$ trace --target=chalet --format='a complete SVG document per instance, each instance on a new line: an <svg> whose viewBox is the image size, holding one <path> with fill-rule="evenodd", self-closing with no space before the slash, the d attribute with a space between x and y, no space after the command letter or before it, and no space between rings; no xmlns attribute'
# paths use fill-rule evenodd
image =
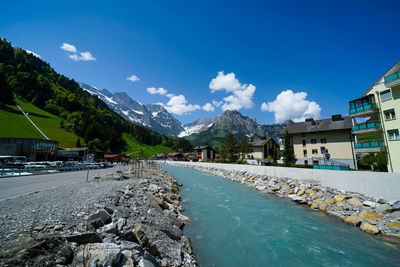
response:
<svg viewBox="0 0 400 267"><path fill-rule="evenodd" d="M249 142L250 146L251 152L247 153L247 158L256 159L260 159L264 160L268 158L277 159L279 154L279 146L272 137L267 139L261 139Z"/></svg>
<svg viewBox="0 0 400 267"><path fill-rule="evenodd" d="M214 149L209 146L199 146L194 148L194 157L198 159L199 160L211 159L215 159L216 157L216 153Z"/></svg>

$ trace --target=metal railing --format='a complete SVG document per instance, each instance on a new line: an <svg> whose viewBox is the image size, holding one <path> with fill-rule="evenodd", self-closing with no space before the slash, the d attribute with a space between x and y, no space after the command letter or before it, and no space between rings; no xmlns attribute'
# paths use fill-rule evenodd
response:
<svg viewBox="0 0 400 267"><path fill-rule="evenodd" d="M397 79L400 78L400 72L398 72L394 74L389 76L385 77L385 83L387 83Z"/></svg>
<svg viewBox="0 0 400 267"><path fill-rule="evenodd" d="M384 147L385 145L383 141L366 141L362 142L359 142L355 143L355 148L369 148Z"/></svg>
<svg viewBox="0 0 400 267"><path fill-rule="evenodd" d="M367 123L359 124L352 127L353 132L354 131L368 129L379 128L381 127L381 123L379 122L369 122Z"/></svg>
<svg viewBox="0 0 400 267"><path fill-rule="evenodd" d="M361 106L356 107L349 110L349 113L352 114L360 112L369 110L376 109L376 104L374 103L368 103L370 104L365 104Z"/></svg>
<svg viewBox="0 0 400 267"><path fill-rule="evenodd" d="M331 159L327 160L326 158L316 157L312 157L313 167L315 169L335 170L350 170L350 165L342 162ZM318 161L318 164L314 164L315 161Z"/></svg>

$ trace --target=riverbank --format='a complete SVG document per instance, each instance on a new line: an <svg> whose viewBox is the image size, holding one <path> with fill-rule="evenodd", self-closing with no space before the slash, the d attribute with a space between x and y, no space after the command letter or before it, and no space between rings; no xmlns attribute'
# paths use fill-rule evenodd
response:
<svg viewBox="0 0 400 267"><path fill-rule="evenodd" d="M172 165L191 168L250 186L262 192L273 194L279 197L289 199L299 204L306 205L312 209L326 213L354 226L358 227L363 231L375 235L380 235L384 237L396 238L396 242L389 244L395 246L400 237L400 201L388 201L381 199L370 197L362 194L321 186L321 183L293 179L270 177L262 175L256 175L245 171L229 170L218 168L211 165L207 166L202 165L174 162L166 162Z"/></svg>
<svg viewBox="0 0 400 267"><path fill-rule="evenodd" d="M103 177L85 182L80 182L6 200L0 202L0 248L0 266L155 266L197 266L190 240L182 231L187 218L181 214L179 186L164 170L156 166L144 164L143 177L138 178L129 169L112 177Z"/></svg>

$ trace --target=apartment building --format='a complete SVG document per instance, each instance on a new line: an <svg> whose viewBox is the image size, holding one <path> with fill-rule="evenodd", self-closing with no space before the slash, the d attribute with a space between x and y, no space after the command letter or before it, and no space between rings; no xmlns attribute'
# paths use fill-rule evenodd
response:
<svg viewBox="0 0 400 267"><path fill-rule="evenodd" d="M354 135L355 153L359 157L366 153L374 153L382 151L387 152L388 172L400 172L400 137L399 133L400 129L400 60L392 67L359 98L349 102L350 106L349 114L352 119L352 134Z"/></svg>
<svg viewBox="0 0 400 267"><path fill-rule="evenodd" d="M330 119L316 120L311 118L307 119L303 122L290 124L287 127L288 132L292 137L295 156L297 160L296 164L314 165L314 167L321 166L321 168L330 167L329 169L346 169L351 168L356 169L357 165L353 151L353 146L351 133L352 125L352 121L350 117L343 117L340 115L333 115Z"/></svg>

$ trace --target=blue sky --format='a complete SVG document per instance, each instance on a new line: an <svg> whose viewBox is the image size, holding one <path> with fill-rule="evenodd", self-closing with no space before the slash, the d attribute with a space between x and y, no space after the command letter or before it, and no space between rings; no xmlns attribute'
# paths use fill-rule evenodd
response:
<svg viewBox="0 0 400 267"><path fill-rule="evenodd" d="M5 1L2 5L2 15L0 19L0 36L10 41L15 45L34 52L54 67L56 71L76 80L115 92L124 91L134 99L143 103L163 103L182 122L191 122L198 118L214 117L227 109L237 109L246 116L254 117L261 123L272 123L290 118L298 120L311 116L325 118L333 114L348 114L348 101L358 97L400 58L400 15L400 1L203 1ZM139 77L137 81L127 80L133 75Z"/></svg>

